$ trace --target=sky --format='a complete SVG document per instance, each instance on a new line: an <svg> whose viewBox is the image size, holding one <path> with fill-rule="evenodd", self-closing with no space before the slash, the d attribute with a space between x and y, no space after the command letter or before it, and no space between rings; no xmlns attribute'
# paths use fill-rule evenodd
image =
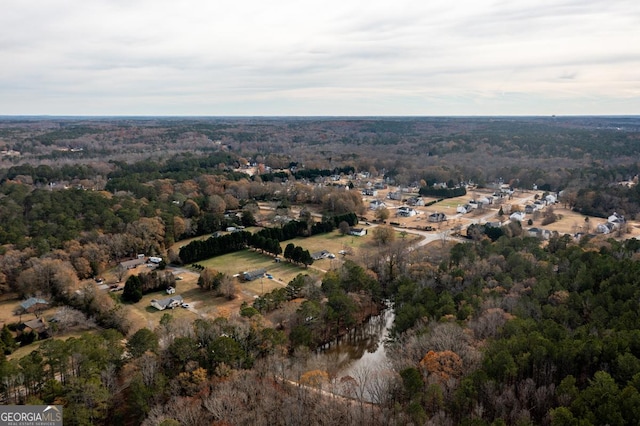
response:
<svg viewBox="0 0 640 426"><path fill-rule="evenodd" d="M0 115L330 116L569 115L640 115L640 1L636 0L367 0L232 0L3 0L0 16Z"/></svg>

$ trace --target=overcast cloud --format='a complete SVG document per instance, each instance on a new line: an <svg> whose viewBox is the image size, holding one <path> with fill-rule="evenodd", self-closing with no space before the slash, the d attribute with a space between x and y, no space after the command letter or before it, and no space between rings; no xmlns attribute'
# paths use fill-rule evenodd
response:
<svg viewBox="0 0 640 426"><path fill-rule="evenodd" d="M640 114L640 3L636 0L525 0L499 1L481 0L287 1L222 0L5 0L0 15L0 115L479 115Z"/></svg>

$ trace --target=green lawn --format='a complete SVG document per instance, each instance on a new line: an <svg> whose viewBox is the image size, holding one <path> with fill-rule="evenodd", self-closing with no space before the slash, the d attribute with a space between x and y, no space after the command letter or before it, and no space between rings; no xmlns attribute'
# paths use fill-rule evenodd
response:
<svg viewBox="0 0 640 426"><path fill-rule="evenodd" d="M302 237L282 242L281 244L283 251L287 244L292 243L297 246L300 246L312 253L317 251L326 250L337 255L340 250L345 246L358 249L366 248L371 245L372 239L370 231L374 228L366 226L362 226L369 231L367 235L361 237L348 235L341 235L337 230L329 233L316 235L311 237Z"/></svg>
<svg viewBox="0 0 640 426"><path fill-rule="evenodd" d="M455 213L455 208L460 205L467 203L469 199L468 195L460 197L445 199L429 207L432 209L434 208L447 209L453 209L453 213Z"/></svg>
<svg viewBox="0 0 640 426"><path fill-rule="evenodd" d="M272 256L249 250L245 250L197 262L205 267L209 267L230 275L240 274L243 272L263 268L276 279L281 281L287 283L300 273L313 273L313 271L297 265L284 261L276 263Z"/></svg>

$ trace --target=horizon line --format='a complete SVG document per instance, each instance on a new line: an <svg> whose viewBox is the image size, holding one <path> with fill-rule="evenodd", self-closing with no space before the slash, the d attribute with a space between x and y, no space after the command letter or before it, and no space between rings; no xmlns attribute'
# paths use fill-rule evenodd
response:
<svg viewBox="0 0 640 426"><path fill-rule="evenodd" d="M587 117L610 118L636 117L640 118L640 114L552 114L548 115L534 114L529 115L523 114L518 114L510 115L506 114L484 115L463 114L459 115L145 115L141 114L125 115L88 115L62 114L58 115L52 114L0 114L0 119L31 118L40 118L44 119L61 118L81 118L85 119L98 118L119 118L123 119L144 118L176 118L180 119L197 118L232 118L236 119L247 118L283 118L294 119L317 118L574 118Z"/></svg>

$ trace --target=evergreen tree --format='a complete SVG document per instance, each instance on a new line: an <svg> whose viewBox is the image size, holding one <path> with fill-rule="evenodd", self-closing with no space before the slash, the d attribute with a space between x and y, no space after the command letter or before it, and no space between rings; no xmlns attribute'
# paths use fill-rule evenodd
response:
<svg viewBox="0 0 640 426"><path fill-rule="evenodd" d="M16 348L17 344L11 332L6 324L5 324L2 329L0 333L0 349L7 355L13 352Z"/></svg>
<svg viewBox="0 0 640 426"><path fill-rule="evenodd" d="M295 247L296 246L292 243L290 243L286 245L284 252L284 257L289 260L292 261L293 261L293 255Z"/></svg>
<svg viewBox="0 0 640 426"><path fill-rule="evenodd" d="M142 283L140 279L137 275L131 275L127 280L124 287L122 296L122 300L127 302L136 303L141 300L142 296Z"/></svg>

